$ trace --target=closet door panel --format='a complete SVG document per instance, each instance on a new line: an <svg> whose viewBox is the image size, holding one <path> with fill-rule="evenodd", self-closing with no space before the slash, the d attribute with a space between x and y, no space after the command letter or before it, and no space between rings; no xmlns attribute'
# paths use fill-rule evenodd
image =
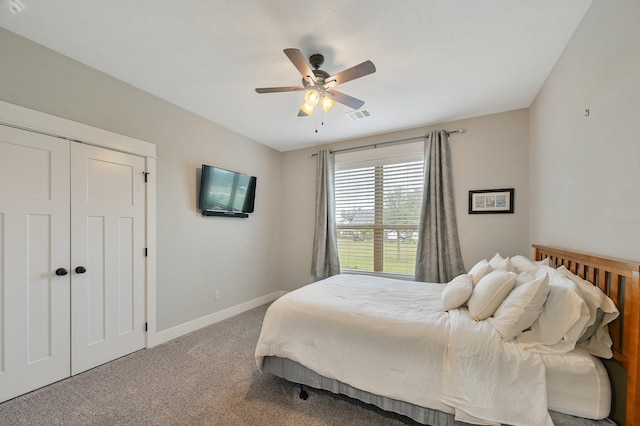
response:
<svg viewBox="0 0 640 426"><path fill-rule="evenodd" d="M106 330L105 313L107 291L105 279L105 218L102 216L88 216L86 219L86 235L87 239L86 266L90 272L86 274L85 280L86 292L86 318L74 317L75 321L82 321L86 323L87 331L87 339L86 344L93 345L106 341ZM74 278L74 292L79 293L83 290L78 287L82 284L82 278L76 275Z"/></svg>
<svg viewBox="0 0 640 426"><path fill-rule="evenodd" d="M86 145L72 146L72 256L73 268L80 266L87 268L85 273L73 273L72 286L72 375L145 347L144 346L144 297L145 267L144 250L145 208L144 159L131 155L102 149Z"/></svg>
<svg viewBox="0 0 640 426"><path fill-rule="evenodd" d="M42 271L50 271L50 253L52 228L50 215L43 214L31 215L27 219L27 256L29 260L27 266L27 330L28 339L27 346L27 363L33 364L49 358L53 355L51 322L52 316L50 302L52 290L51 286L50 273L42 273Z"/></svg>
<svg viewBox="0 0 640 426"><path fill-rule="evenodd" d="M136 292L134 256L133 250L134 246L130 243L135 239L135 226L133 218L129 217L120 217L118 223L118 245L119 260L118 293L119 299L117 302L121 308L118 317L118 331L120 335L135 332L136 310Z"/></svg>
<svg viewBox="0 0 640 426"><path fill-rule="evenodd" d="M60 268L68 271L70 260L69 142L51 137L0 125L0 402L69 376L70 372L70 275L56 275L56 270Z"/></svg>

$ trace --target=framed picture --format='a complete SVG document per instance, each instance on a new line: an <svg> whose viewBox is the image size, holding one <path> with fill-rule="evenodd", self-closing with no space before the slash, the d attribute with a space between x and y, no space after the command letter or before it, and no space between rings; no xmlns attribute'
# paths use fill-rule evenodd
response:
<svg viewBox="0 0 640 426"><path fill-rule="evenodd" d="M473 190L469 192L469 205L468 209L469 214L481 214L504 213L514 213L514 188L509 188L506 189Z"/></svg>

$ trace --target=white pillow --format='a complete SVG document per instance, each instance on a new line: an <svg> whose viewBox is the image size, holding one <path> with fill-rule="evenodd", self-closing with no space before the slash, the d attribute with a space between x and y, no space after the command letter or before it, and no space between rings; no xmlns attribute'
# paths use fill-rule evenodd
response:
<svg viewBox="0 0 640 426"><path fill-rule="evenodd" d="M592 327L596 325L597 329L587 341L579 344L579 346L587 350L594 355L605 358L612 358L610 337L608 331L598 332L604 328L607 329L607 325L619 316L619 312L614 302L603 292L596 286L572 273L565 266L560 266L557 270L577 285L588 308L590 317L586 324L580 339ZM602 319L599 325L595 324L598 317L598 309L602 311L601 317ZM594 340L591 344L587 344L590 340Z"/></svg>
<svg viewBox="0 0 640 426"><path fill-rule="evenodd" d="M548 274L551 283L552 278L560 274L561 276L562 274L557 271L557 270L547 265L539 265L536 269L529 272L529 274L534 275L536 279L545 274Z"/></svg>
<svg viewBox="0 0 640 426"><path fill-rule="evenodd" d="M515 273L501 270L491 272L483 277L474 288L471 296L468 302L469 314L476 320L484 320L494 314L494 313L509 294L513 288L517 276Z"/></svg>
<svg viewBox="0 0 640 426"><path fill-rule="evenodd" d="M517 273L528 272L535 270L539 266L531 260L524 256L521 255L511 256L510 261Z"/></svg>
<svg viewBox="0 0 640 426"><path fill-rule="evenodd" d="M608 359L614 357L611 348L613 343L608 330L608 326L600 326L596 331L594 335L585 342L577 344L576 347L586 351L595 356Z"/></svg>
<svg viewBox="0 0 640 426"><path fill-rule="evenodd" d="M516 287L529 282L535 280L536 278L535 276L528 272L523 272L519 273L516 279L515 286ZM537 278L541 278L545 276L543 275L539 277L537 277Z"/></svg>
<svg viewBox="0 0 640 426"><path fill-rule="evenodd" d="M516 272L516 270L511 263L509 258L503 258L498 252L489 262L489 263L494 270L503 270L512 272Z"/></svg>
<svg viewBox="0 0 640 426"><path fill-rule="evenodd" d="M493 269L487 260L483 259L477 263L470 269L468 273L472 278L474 286L487 274L493 271Z"/></svg>
<svg viewBox="0 0 640 426"><path fill-rule="evenodd" d="M546 258L540 261L533 261L526 257L522 255L516 255L508 258L516 273L528 272L533 274L537 270L539 266L550 266L549 258Z"/></svg>
<svg viewBox="0 0 640 426"><path fill-rule="evenodd" d="M473 291L473 283L471 275L467 274L461 274L448 283L443 290L441 298L442 311L447 311L458 308L466 303Z"/></svg>
<svg viewBox="0 0 640 426"><path fill-rule="evenodd" d="M552 265L550 262L550 258L547 257L540 261L534 261L535 264L539 266L541 265L550 267L555 268L555 265Z"/></svg>
<svg viewBox="0 0 640 426"><path fill-rule="evenodd" d="M514 288L492 316L486 320L498 331L504 341L512 340L532 325L537 319L541 313L545 302L550 291L548 275L545 274L543 277L521 284Z"/></svg>
<svg viewBox="0 0 640 426"><path fill-rule="evenodd" d="M576 285L568 278L553 269L549 268L554 273L549 273L549 279L550 291L541 313L537 320L532 324L531 329L524 332L516 338L521 347L540 353L565 353L574 349L577 341L582 334L586 324L590 318L589 310Z"/></svg>

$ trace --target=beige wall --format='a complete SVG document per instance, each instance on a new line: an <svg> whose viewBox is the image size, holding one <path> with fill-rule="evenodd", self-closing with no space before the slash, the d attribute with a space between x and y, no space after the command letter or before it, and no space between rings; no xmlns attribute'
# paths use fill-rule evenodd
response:
<svg viewBox="0 0 640 426"><path fill-rule="evenodd" d="M595 0L538 95L530 110L531 223L530 228L531 242L551 245L633 260L640 260L640 120L638 116L640 109L640 3L636 0ZM585 108L590 110L589 117L585 117Z"/></svg>
<svg viewBox="0 0 640 426"><path fill-rule="evenodd" d="M463 120L329 145L333 149L401 139L427 134L430 130L466 128L468 133L451 135L456 206L460 239L465 266L469 269L476 261L493 256L497 251L506 256L521 253L528 253L529 194L528 187L528 109L508 112ZM309 154L316 152L320 146L283 153L283 190L286 194L283 206L282 256L281 261L283 289L291 290L310 282L310 261L313 241L314 207L315 157L310 159ZM515 188L515 214L468 215L468 191L476 189Z"/></svg>
<svg viewBox="0 0 640 426"><path fill-rule="evenodd" d="M4 101L150 142L157 145L157 331L163 330L280 290L277 247L279 238L281 193L281 154L277 152L108 76L0 28L0 99ZM196 170L202 163L214 165L258 176L258 186L255 213L245 220L201 216L196 210ZM222 299L214 302L214 290L221 290Z"/></svg>

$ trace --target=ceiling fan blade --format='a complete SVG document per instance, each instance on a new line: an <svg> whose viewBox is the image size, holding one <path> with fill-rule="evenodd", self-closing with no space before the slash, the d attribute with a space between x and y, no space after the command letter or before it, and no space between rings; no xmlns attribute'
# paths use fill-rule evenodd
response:
<svg viewBox="0 0 640 426"><path fill-rule="evenodd" d="M303 117L308 116L308 114L301 110L299 110L298 113L298 117Z"/></svg>
<svg viewBox="0 0 640 426"><path fill-rule="evenodd" d="M301 91L306 90L306 88L301 86L287 86L285 87L277 87L261 88L257 88L254 90L258 93L269 93L284 92L288 92Z"/></svg>
<svg viewBox="0 0 640 426"><path fill-rule="evenodd" d="M359 99L350 96L332 89L327 91L335 101L342 104L350 107L354 109L358 109L362 107L365 102Z"/></svg>
<svg viewBox="0 0 640 426"><path fill-rule="evenodd" d="M292 48L288 48L283 51L289 59L298 70L304 79L306 79L310 84L315 85L315 75L305 57L304 57L299 49Z"/></svg>
<svg viewBox="0 0 640 426"><path fill-rule="evenodd" d="M333 87L340 84L374 73L376 70L375 65L369 60L329 77L325 81L325 87Z"/></svg>

